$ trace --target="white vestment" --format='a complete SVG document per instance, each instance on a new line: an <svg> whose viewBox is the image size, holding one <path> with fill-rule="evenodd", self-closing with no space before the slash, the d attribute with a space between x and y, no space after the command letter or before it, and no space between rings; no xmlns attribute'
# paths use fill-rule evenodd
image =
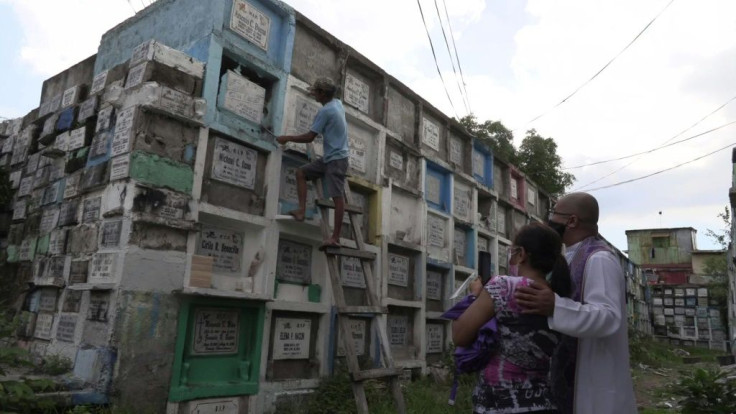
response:
<svg viewBox="0 0 736 414"><path fill-rule="evenodd" d="M626 300L625 279L619 261L610 251L598 251L590 256L586 263L583 277L584 283L583 304L568 298L555 297L555 307L553 315L548 318L549 327L554 330L578 338L578 348L575 383L575 414L623 414L636 413L637 410L629 364L628 331L626 312ZM581 243L567 247L566 257L569 263Z"/></svg>

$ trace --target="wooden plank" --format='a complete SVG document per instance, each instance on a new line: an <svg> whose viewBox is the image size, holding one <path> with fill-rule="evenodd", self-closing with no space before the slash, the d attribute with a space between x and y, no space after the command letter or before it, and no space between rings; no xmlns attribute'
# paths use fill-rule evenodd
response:
<svg viewBox="0 0 736 414"><path fill-rule="evenodd" d="M403 369L399 368L377 368L375 369L366 370L355 373L351 375L354 381L363 381L372 379L376 379L392 377L396 377L402 374Z"/></svg>
<svg viewBox="0 0 736 414"><path fill-rule="evenodd" d="M363 210L361 206L357 205L345 204L345 212L348 213L359 214L363 214ZM335 208L333 201L328 199L318 199L314 201L317 206L322 207L333 209Z"/></svg>
<svg viewBox="0 0 736 414"><path fill-rule="evenodd" d="M329 247L324 249L325 253L329 255L341 256L359 258L357 259L372 261L376 259L376 254L374 253L362 250L341 247L339 248L333 247Z"/></svg>
<svg viewBox="0 0 736 414"><path fill-rule="evenodd" d="M191 261L189 286L194 287L207 288L211 288L212 278L212 273L214 258L209 256L193 255Z"/></svg>

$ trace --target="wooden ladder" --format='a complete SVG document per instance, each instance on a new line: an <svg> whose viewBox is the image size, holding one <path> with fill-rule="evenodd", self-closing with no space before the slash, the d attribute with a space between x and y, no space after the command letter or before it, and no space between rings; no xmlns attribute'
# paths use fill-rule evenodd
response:
<svg viewBox="0 0 736 414"><path fill-rule="evenodd" d="M346 179L344 191L345 195L345 214L349 219L357 249L341 247L329 247L325 249L332 289L337 311L340 334L350 375L358 413L369 414L368 404L365 391L364 382L371 379L382 379L389 382L397 413L406 414L406 409L399 379L402 369L395 367L388 339L386 321L383 315L388 313L387 307L383 307L378 299L376 282L370 263L375 260L376 254L365 250L365 245L358 218L363 214L362 208L353 204L352 194ZM352 337L348 315L367 316L371 322L371 326L377 329L383 363L384 367L361 371ZM366 286L367 306L346 306L338 260L339 256L356 258L360 260ZM329 223L329 210L335 208L332 200L323 199L321 180L316 180L315 187L318 198L316 202L321 212L321 229L324 240L331 236L331 229Z"/></svg>

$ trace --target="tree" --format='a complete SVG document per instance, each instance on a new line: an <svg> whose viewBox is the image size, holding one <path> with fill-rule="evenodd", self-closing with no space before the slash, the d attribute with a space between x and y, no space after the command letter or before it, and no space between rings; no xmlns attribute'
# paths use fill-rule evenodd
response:
<svg viewBox="0 0 736 414"><path fill-rule="evenodd" d="M499 121L492 121L488 120L479 124L476 117L473 113L460 119L460 123L465 127L468 132L490 147L495 155L501 159L512 164L517 165L518 161L516 149L513 144L513 134Z"/></svg>
<svg viewBox="0 0 736 414"><path fill-rule="evenodd" d="M562 195L567 187L571 186L575 179L574 175L562 171L561 164L561 159L557 152L557 145L553 138L545 138L539 135L535 129L527 130L527 136L524 138L517 154L518 158L518 165L521 170L526 173L528 177L546 191L554 195Z"/></svg>
<svg viewBox="0 0 736 414"><path fill-rule="evenodd" d="M710 285L710 292L711 298L715 299L719 304L719 308L722 320L727 322L728 318L728 307L727 303L729 295L728 274L728 249L731 242L731 220L729 208L725 206L723 211L717 215L723 222L723 228L717 231L707 229L706 236L710 238L726 251L722 256L705 259L704 273L712 276L714 281Z"/></svg>
<svg viewBox="0 0 736 414"><path fill-rule="evenodd" d="M731 241L731 219L729 209L727 205L726 205L723 212L719 213L718 216L723 222L723 228L717 231L707 229L706 236L712 239L723 249L728 249L729 245Z"/></svg>

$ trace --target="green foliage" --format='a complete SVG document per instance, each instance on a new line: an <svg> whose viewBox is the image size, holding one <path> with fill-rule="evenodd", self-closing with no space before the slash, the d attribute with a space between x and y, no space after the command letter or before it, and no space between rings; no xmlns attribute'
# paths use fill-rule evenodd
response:
<svg viewBox="0 0 736 414"><path fill-rule="evenodd" d="M681 401L683 414L726 414L736 412L736 384L732 381L726 379L727 373L718 369L711 369L707 370L699 368L690 374L681 379L679 383L675 386L675 390L685 398Z"/></svg>
<svg viewBox="0 0 736 414"><path fill-rule="evenodd" d="M500 121L486 121L480 124L474 114L463 117L460 122L466 130L491 148L496 156L505 161L517 166L545 191L553 195L562 195L567 188L571 186L575 179L574 175L562 171L562 164L561 159L557 152L557 145L553 138L543 138L533 129L528 131L518 150L513 145L513 134Z"/></svg>
<svg viewBox="0 0 736 414"><path fill-rule="evenodd" d="M37 370L39 373L51 375L58 375L66 373L72 370L73 366L72 361L68 358L58 355L51 355L44 358L44 359L41 365Z"/></svg>
<svg viewBox="0 0 736 414"><path fill-rule="evenodd" d="M17 346L12 336L19 324L19 320L10 316L6 310L0 310L0 378L0 406L5 411L22 413L41 412L47 412L54 409L54 403L49 400L38 399L36 393L51 390L55 384L51 381L42 379L34 380L22 378L16 379L5 377L7 368L22 368L31 366L29 354Z"/></svg>
<svg viewBox="0 0 736 414"><path fill-rule="evenodd" d="M544 138L537 133L535 129L530 129L523 140L518 152L519 165L520 169L526 173L528 177L536 183L542 188L553 195L562 195L567 187L571 186L575 179L574 175L562 171L562 162L560 157L557 153L557 145L553 138Z"/></svg>
<svg viewBox="0 0 736 414"><path fill-rule="evenodd" d="M478 123L476 116L471 114L460 119L460 123L465 127L468 132L490 147L493 151L494 155L505 161L515 165L518 164L517 154L516 149L513 144L513 134L499 121L492 121L488 120L482 123Z"/></svg>
<svg viewBox="0 0 736 414"><path fill-rule="evenodd" d="M709 228L706 232L706 236L709 237L724 249L728 249L728 247L731 242L731 221L730 212L728 206L726 205L723 212L719 213L718 216L723 222L723 227L722 229L715 231Z"/></svg>

